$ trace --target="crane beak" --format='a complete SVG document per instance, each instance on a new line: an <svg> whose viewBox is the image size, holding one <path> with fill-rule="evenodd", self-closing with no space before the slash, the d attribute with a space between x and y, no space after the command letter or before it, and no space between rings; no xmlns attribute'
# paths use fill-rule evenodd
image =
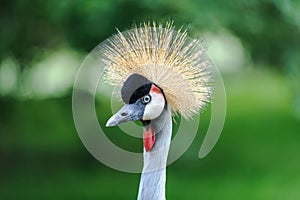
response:
<svg viewBox="0 0 300 200"><path fill-rule="evenodd" d="M131 104L126 104L115 114L107 121L106 126L107 127L115 126L120 124L123 123L131 121L141 120L143 116L145 106L142 104L138 102L137 103Z"/></svg>

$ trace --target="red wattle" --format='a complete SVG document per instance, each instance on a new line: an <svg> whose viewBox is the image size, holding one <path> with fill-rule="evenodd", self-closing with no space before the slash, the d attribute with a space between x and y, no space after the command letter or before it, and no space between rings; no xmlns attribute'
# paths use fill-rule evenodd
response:
<svg viewBox="0 0 300 200"><path fill-rule="evenodd" d="M149 130L145 130L147 129L145 127L144 130L143 135L144 145L146 152L148 152L152 149L155 142L155 134L151 126L151 124Z"/></svg>

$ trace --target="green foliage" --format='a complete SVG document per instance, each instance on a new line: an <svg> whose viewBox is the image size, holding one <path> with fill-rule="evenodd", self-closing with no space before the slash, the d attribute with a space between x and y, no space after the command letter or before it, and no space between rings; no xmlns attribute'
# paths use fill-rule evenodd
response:
<svg viewBox="0 0 300 200"><path fill-rule="evenodd" d="M214 150L205 158L201 160L196 157L209 122L209 108L201 117L200 130L193 144L183 156L168 168L167 199L286 199L297 199L300 195L299 145L300 135L299 119L300 113L299 81L300 73L299 63L300 41L300 2L290 0L215 1L191 0L184 1L170 0L165 1L153 0L125 0L97 1L62 0L46 1L2 0L0 8L0 72L4 71L2 65L12 66L15 73L17 87L3 96L0 88L0 176L0 199L136 199L139 174L129 174L116 171L103 165L91 156L82 144L76 131L72 116L71 87L51 98L47 96L30 96L26 78L30 76L31 70L51 68L46 64L58 59L70 61L56 64L67 65L74 65L99 43L116 32L115 27L125 30L145 20L165 21L174 18L176 27L190 25L190 35L197 36L205 32L214 33L225 31L241 42L248 60L239 70L223 75L227 92L227 117L222 135ZM142 141L122 133L117 127L107 132L108 138L122 148L135 152L140 152L142 148ZM103 125L110 116L110 99L102 98L96 101L96 107L99 123ZM53 56L52 52L66 52L63 58ZM40 88L45 87L46 80L41 79ZM50 62L39 62L51 56ZM69 51L57 51L61 48L72 49ZM4 83L1 78L6 75L0 74L0 85ZM75 68L71 68L66 72L71 72Z"/></svg>
<svg viewBox="0 0 300 200"><path fill-rule="evenodd" d="M70 0L52 1L24 1L20 0L12 1L4 0L0 9L2 32L1 30L0 53L1 57L11 55L19 59L21 63L25 63L45 48L51 48L66 42L78 49L82 49L88 52L98 43L114 33L117 26L121 31L132 26L133 22L139 23L145 20L151 20L164 21L173 17L178 25L190 23L193 28L203 30L217 30L221 28L229 29L239 38L250 52L251 58L257 63L280 68L285 68L290 63L285 58L287 53L300 52L300 42L299 37L300 33L299 15L297 15L300 7L299 2L295 1L260 0L248 1L197 1L193 0L183 1L144 1L124 0L100 1L95 0L87 1L74 1Z"/></svg>

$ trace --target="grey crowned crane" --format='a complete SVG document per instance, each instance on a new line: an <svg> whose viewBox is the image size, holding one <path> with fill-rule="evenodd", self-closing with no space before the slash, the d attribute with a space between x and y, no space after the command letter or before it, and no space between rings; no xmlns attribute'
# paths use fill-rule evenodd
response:
<svg viewBox="0 0 300 200"><path fill-rule="evenodd" d="M108 40L105 46L101 50L105 58L104 61L106 65L105 74L106 81L112 84L121 86L121 97L125 104L121 109L108 120L106 126L115 126L122 123L131 121L140 120L143 125L144 162L139 186L138 197L139 200L165 200L166 166L172 131L172 113L178 113L185 118L189 119L195 114L199 113L210 100L211 96L212 80L211 61L205 53L206 50L199 40L193 40L187 36L187 30L175 30L172 22L167 22L165 25L145 23L140 27L136 27L126 32L119 32Z"/></svg>

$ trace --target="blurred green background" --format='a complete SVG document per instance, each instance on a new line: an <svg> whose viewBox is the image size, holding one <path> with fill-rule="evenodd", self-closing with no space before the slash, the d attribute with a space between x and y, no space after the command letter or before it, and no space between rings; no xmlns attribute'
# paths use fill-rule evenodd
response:
<svg viewBox="0 0 300 200"><path fill-rule="evenodd" d="M0 5L0 135L0 199L136 199L140 174L130 174L117 171L104 166L89 154L79 139L73 122L71 104L72 86L76 72L86 55L98 44L116 32L115 27L121 30L129 29L132 24L150 20L163 21L174 19L176 27L189 25L190 36L204 38L208 48L208 53L215 62L222 73L227 93L227 117L222 135L213 151L205 159L198 159L197 155L205 132L209 123L210 109L203 114L198 135L190 148L180 159L168 167L167 188L167 199L232 199L291 200L300 199L300 25L300 1L292 0L257 0L215 1L139 0L82 1L76 0L45 1L33 0L2 0ZM110 139L134 151L142 151L142 140L131 139L115 128ZM97 111L100 122L108 119L110 112L103 112L103 108L108 106L111 100L98 98L97 103Z"/></svg>

